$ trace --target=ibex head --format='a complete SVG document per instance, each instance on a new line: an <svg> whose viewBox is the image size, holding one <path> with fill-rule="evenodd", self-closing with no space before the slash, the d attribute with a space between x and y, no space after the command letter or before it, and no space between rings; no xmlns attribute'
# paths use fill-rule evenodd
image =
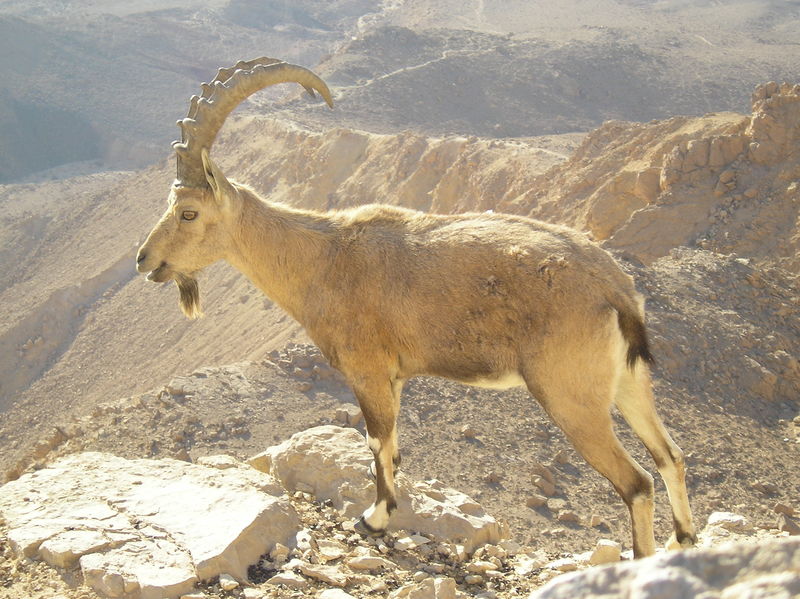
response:
<svg viewBox="0 0 800 599"><path fill-rule="evenodd" d="M229 113L243 100L260 89L283 82L298 82L313 96L315 90L332 106L330 91L324 82L308 69L266 57L245 62L241 61L231 68L221 68L212 83L202 83L202 94L191 98L188 116L178 122L182 132L182 139L173 143L177 157L177 177L169 194L167 210L139 250L137 257L137 271L148 274L148 280L160 283L175 280L180 293L180 307L189 318L200 317L199 294L195 272L227 256L238 212L236 190L210 158L209 153L216 136Z"/></svg>

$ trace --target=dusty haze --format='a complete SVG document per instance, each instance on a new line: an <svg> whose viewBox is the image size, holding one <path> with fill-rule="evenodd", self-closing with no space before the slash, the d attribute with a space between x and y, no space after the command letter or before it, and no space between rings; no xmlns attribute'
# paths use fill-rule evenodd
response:
<svg viewBox="0 0 800 599"><path fill-rule="evenodd" d="M162 211L175 166L169 148L189 99L219 66L261 54L313 67L331 86L337 108L332 112L288 86L255 97L230 118L212 152L228 176L251 185L270 199L324 210L378 201L442 213L497 209L582 228L616 254L647 300L660 412L688 455L690 497L700 522L714 509L737 511L768 527L776 500L797 506L800 397L800 214L800 93L796 87L800 57L800 8L795 2L485 2L397 1L46 2L0 1L0 109L0 369L0 472L9 479L64 452L99 448L130 457L190 457L227 452L244 458L302 428L332 421L337 407L355 400L334 380L319 381L266 360L274 349L301 364L314 349L286 345L308 341L300 327L226 264L209 268L200 279L206 318L191 323L180 314L174 285L156 286L134 272L134 252ZM421 478L436 477L479 498L495 514L509 520L515 538L554 551L583 551L602 535L627 543L627 515L608 484L585 465L525 393L473 389L426 378L410 384L400 416L400 443L407 472ZM604 531L556 522L548 511L526 507L536 463L550 464L561 451L566 462L556 467L560 497L581 514L599 513L611 526ZM181 436L191 415L177 409L166 419L153 419L151 399L171 380L203 372L193 406L205 431L235 418L238 434ZM656 530L662 541L670 525L661 485ZM624 429L624 441L652 473L653 463ZM477 442L464 440L463 427L475 428Z"/></svg>

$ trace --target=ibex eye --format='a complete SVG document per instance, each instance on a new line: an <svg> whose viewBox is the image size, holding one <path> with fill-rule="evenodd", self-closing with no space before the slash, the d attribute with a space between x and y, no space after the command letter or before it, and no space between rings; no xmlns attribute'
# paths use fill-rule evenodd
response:
<svg viewBox="0 0 800 599"><path fill-rule="evenodd" d="M194 220L196 217L198 213L195 211L190 211L186 210L188 211L183 211L181 216L182 220L189 221Z"/></svg>

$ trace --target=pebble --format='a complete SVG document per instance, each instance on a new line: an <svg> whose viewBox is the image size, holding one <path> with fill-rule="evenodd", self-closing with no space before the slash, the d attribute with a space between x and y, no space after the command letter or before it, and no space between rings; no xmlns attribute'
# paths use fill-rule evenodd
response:
<svg viewBox="0 0 800 599"><path fill-rule="evenodd" d="M496 569L497 565L492 562L486 561L479 561L468 564L466 568L468 572L477 573L482 573L491 570Z"/></svg>
<svg viewBox="0 0 800 599"><path fill-rule="evenodd" d="M708 519L708 526L718 526L733 532L751 530L752 526L747 519L743 516L731 513L732 512L713 512Z"/></svg>
<svg viewBox="0 0 800 599"><path fill-rule="evenodd" d="M619 561L621 556L621 547L620 543L610 540L600 539L597 544L589 559L589 564L596 565L610 563Z"/></svg>
<svg viewBox="0 0 800 599"><path fill-rule="evenodd" d="M430 539L421 535L414 534L414 535L400 537L395 541L394 548L402 550L407 550L415 548L431 542Z"/></svg>
<svg viewBox="0 0 800 599"><path fill-rule="evenodd" d="M482 576L477 574L470 574L464 577L465 584L474 585L482 584L484 580Z"/></svg>
<svg viewBox="0 0 800 599"><path fill-rule="evenodd" d="M569 572L577 570L578 566L575 560L570 557L563 558L550 562L545 566L550 569L555 570L562 572Z"/></svg>
<svg viewBox="0 0 800 599"><path fill-rule="evenodd" d="M561 465L569 464L569 453L565 450L561 450L553 458L555 462Z"/></svg>
<svg viewBox="0 0 800 599"><path fill-rule="evenodd" d="M541 476L534 476L533 481L534 485L539 488L544 495L551 497L556 494L556 488L554 484L545 478Z"/></svg>
<svg viewBox="0 0 800 599"><path fill-rule="evenodd" d="M485 545L485 553L491 557L502 558L507 557L508 553L506 549L498 545Z"/></svg>
<svg viewBox="0 0 800 599"><path fill-rule="evenodd" d="M589 523L590 527L594 528L602 526L607 526L602 517L596 514L592 514L590 518L590 522Z"/></svg>
<svg viewBox="0 0 800 599"><path fill-rule="evenodd" d="M302 563L299 567L302 574L328 584L341 587L346 585L348 581L347 575L338 568L333 566L314 565Z"/></svg>
<svg viewBox="0 0 800 599"><path fill-rule="evenodd" d="M309 582L305 578L298 574L288 571L290 572L283 572L279 573L267 580L267 584L278 585L282 585L292 589L301 590L306 588L309 586Z"/></svg>
<svg viewBox="0 0 800 599"><path fill-rule="evenodd" d="M270 552L270 557L272 561L285 561L289 554L291 550L286 546L280 543L276 543L275 547Z"/></svg>
<svg viewBox="0 0 800 599"><path fill-rule="evenodd" d="M327 589L318 594L316 599L355 599L354 596L340 589Z"/></svg>
<svg viewBox="0 0 800 599"><path fill-rule="evenodd" d="M573 511L569 510L560 510L557 515L557 520L565 522L580 523L581 519L579 515Z"/></svg>
<svg viewBox="0 0 800 599"><path fill-rule="evenodd" d="M484 573L486 577L491 579L502 578L504 577L504 575L501 571L497 570L489 570Z"/></svg>
<svg viewBox="0 0 800 599"><path fill-rule="evenodd" d="M543 495L533 494L526 499L526 506L530 508L536 508L546 504L548 499Z"/></svg>
<svg viewBox="0 0 800 599"><path fill-rule="evenodd" d="M239 586L239 582L232 577L231 575L222 573L219 577L219 581L220 587L224 590L229 591L234 589Z"/></svg>
<svg viewBox="0 0 800 599"><path fill-rule="evenodd" d="M484 479L486 483L491 484L496 484L502 481L502 476L498 473L493 471L486 475L485 479Z"/></svg>
<svg viewBox="0 0 800 599"><path fill-rule="evenodd" d="M792 518L785 514L781 513L778 517L777 524L777 528L782 531L786 532L790 535L800 535L800 526Z"/></svg>
<svg viewBox="0 0 800 599"><path fill-rule="evenodd" d="M517 557L513 567L514 571L518 576L525 577L529 576L534 570L542 566L542 562L534 558L524 555L517 556Z"/></svg>
<svg viewBox="0 0 800 599"><path fill-rule="evenodd" d="M373 584L370 588L370 592L381 593L386 593L388 590L388 586L383 580L379 580Z"/></svg>
<svg viewBox="0 0 800 599"><path fill-rule="evenodd" d="M339 559L347 553L347 548L339 542L330 540L322 539L317 541L319 555L326 561Z"/></svg>
<svg viewBox="0 0 800 599"><path fill-rule="evenodd" d="M381 568L388 569L394 569L396 564L393 562L384 558L375 556L359 556L346 559L346 564L351 568L355 570L376 570Z"/></svg>
<svg viewBox="0 0 800 599"><path fill-rule="evenodd" d="M535 462L532 466L533 473L542 477L549 482L555 486L555 478L552 472L548 467L543 464L539 462Z"/></svg>
<svg viewBox="0 0 800 599"><path fill-rule="evenodd" d="M362 418L362 412L356 405L347 404L336 409L334 418L339 423L346 426L354 427L358 425Z"/></svg>
<svg viewBox="0 0 800 599"><path fill-rule="evenodd" d="M460 431L462 436L466 439L473 439L477 436L477 432L472 426L468 425L464 425Z"/></svg>

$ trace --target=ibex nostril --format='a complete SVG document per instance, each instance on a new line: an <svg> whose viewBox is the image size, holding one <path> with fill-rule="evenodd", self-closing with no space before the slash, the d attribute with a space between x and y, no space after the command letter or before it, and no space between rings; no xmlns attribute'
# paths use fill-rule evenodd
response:
<svg viewBox="0 0 800 599"><path fill-rule="evenodd" d="M146 253L142 252L139 252L136 259L137 264L141 264L146 258Z"/></svg>

